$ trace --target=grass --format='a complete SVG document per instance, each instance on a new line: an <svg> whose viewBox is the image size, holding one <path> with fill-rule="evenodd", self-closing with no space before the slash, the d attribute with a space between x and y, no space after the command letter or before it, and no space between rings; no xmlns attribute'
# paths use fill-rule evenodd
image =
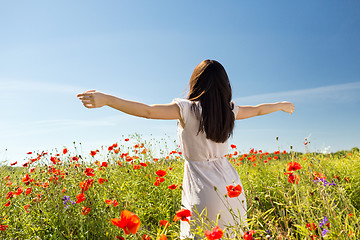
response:
<svg viewBox="0 0 360 240"><path fill-rule="evenodd" d="M79 153L76 148L72 151L61 151L49 153L29 153L28 165L24 166L7 166L3 163L0 168L0 239L122 239L146 239L144 235L155 240L164 235L169 239L179 239L179 222L173 221L176 211L180 209L182 175L184 161L179 149L169 150L163 149L167 154L157 159L152 152L153 142L143 142L139 136L135 136L128 141L122 140L100 151L94 150L92 157L90 153ZM243 239L243 232L255 230L249 233L255 239L359 239L360 235L359 213L360 203L360 157L358 148L330 154L286 152L280 151L269 153L253 150L248 153L241 153L234 147L227 156L238 172L242 181L248 204L248 221L246 227L240 224L228 227L227 232L236 233L239 239ZM110 219L119 218L123 210L127 210L137 215L142 223L136 234L126 235L122 229L112 224ZM215 225L204 222L198 226L197 232L205 239L204 231L212 229ZM302 167L290 175L286 165L290 162L298 162ZM163 181L155 185L158 170L167 171ZM82 191L86 197L84 201L73 204ZM159 225L160 220L166 220L171 224L167 227ZM90 186L81 188L79 183L87 181ZM172 190L167 187L174 184L176 188ZM31 189L31 193L26 194L26 189ZM95 170L92 175L88 168ZM88 213L84 212L86 208L90 208ZM225 234L222 239L228 239ZM65 195L68 201L64 200Z"/></svg>

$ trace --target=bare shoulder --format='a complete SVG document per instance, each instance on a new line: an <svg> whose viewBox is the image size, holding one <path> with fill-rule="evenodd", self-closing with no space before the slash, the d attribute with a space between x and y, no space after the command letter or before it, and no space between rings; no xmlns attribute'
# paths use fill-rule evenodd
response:
<svg viewBox="0 0 360 240"><path fill-rule="evenodd" d="M158 104L150 105L150 118L155 119L162 119L167 120L176 119L180 119L180 109L178 105L174 102L166 104Z"/></svg>

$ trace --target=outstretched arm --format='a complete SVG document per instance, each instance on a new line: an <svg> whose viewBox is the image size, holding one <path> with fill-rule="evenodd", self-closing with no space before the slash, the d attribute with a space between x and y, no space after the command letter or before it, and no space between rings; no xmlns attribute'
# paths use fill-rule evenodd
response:
<svg viewBox="0 0 360 240"><path fill-rule="evenodd" d="M165 104L147 105L139 102L131 101L123 99L110 95L100 92L94 90L91 90L77 95L77 96L82 102L85 107L90 108L98 108L104 106L108 106L128 114L140 117L152 119L162 119L167 120L176 119L180 119L180 110L176 103Z"/></svg>
<svg viewBox="0 0 360 240"><path fill-rule="evenodd" d="M268 103L262 104L255 106L239 106L239 109L237 114L236 119L244 119L267 114L281 110L282 111L292 114L295 108L293 104L290 102L279 102L275 103Z"/></svg>

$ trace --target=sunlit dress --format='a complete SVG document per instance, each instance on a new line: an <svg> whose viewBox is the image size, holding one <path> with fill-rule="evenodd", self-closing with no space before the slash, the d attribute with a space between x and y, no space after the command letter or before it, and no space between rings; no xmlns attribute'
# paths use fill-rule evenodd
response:
<svg viewBox="0 0 360 240"><path fill-rule="evenodd" d="M225 226L238 224L246 220L246 212L247 208L244 190L239 197L233 198L224 198L227 192L226 186L240 184L242 186L239 176L237 172L225 156L228 151L228 141L221 143L217 143L211 140L207 139L205 133L198 133L199 121L190 107L194 103L188 100L176 98L172 101L179 105L181 117L184 124L184 128L178 120L178 135L182 152L185 159L184 170L182 198L182 206L187 209L191 210L192 215L190 219L200 220L196 212L201 213L205 208L207 212L206 216L208 220L215 222L218 214L222 215L217 225L224 230ZM180 230L181 239L197 237L192 234L193 223L191 226L185 221L181 221ZM236 116L238 110L238 106L234 104L234 115ZM201 112L200 102L196 102L197 106ZM230 207L233 211L232 215L229 211Z"/></svg>

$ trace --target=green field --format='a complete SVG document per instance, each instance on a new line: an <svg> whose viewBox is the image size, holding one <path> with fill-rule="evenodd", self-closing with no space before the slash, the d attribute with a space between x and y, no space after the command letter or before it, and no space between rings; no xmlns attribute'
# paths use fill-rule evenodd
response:
<svg viewBox="0 0 360 240"><path fill-rule="evenodd" d="M133 137L96 151L84 153L73 147L52 152L30 153L26 165L19 164L2 164L0 168L0 239L161 239L179 239L179 221L173 222L176 211L180 210L181 188L184 159L179 149L161 150L167 154L157 158L153 155L152 144L144 142L138 137ZM253 239L360 239L360 157L358 148L354 148L350 151L342 151L330 154L286 152L282 149L269 153L256 149L246 153L239 152L234 145L227 156L238 172L242 181L248 204L248 219L247 228L241 225L229 226L227 231L235 232L239 239L243 239L244 232L254 230ZM125 234L125 230L111 223L111 219L119 218L124 209L136 214L142 223L136 233ZM197 227L197 233L205 239L205 230L211 230L215 225L205 223ZM292 171L287 170L289 162L300 163L301 169ZM166 173L162 181L156 172L163 169ZM159 224L161 219L170 222L167 227ZM222 239L228 239L225 234Z"/></svg>

